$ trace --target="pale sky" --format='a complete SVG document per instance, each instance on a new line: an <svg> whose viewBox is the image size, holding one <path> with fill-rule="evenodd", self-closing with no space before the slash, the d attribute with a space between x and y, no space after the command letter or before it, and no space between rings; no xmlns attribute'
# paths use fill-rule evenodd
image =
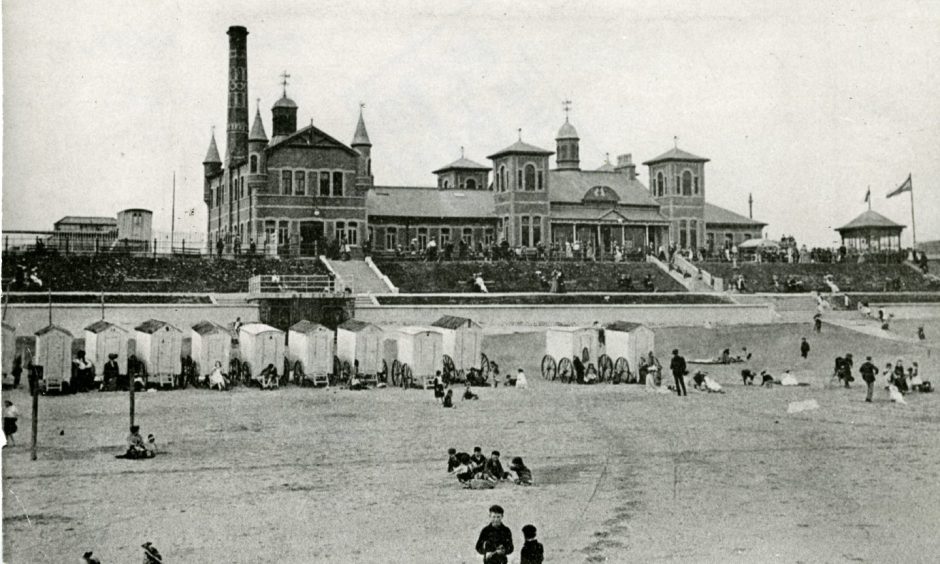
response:
<svg viewBox="0 0 940 564"><path fill-rule="evenodd" d="M630 2L521 1L503 2L272 2L60 1L8 0L3 3L3 229L48 229L63 215L107 215L132 206L153 209L155 230L169 230L172 174L177 174L177 230L204 231L202 168L212 125L224 155L229 25L248 27L249 99L260 98L266 132L271 133L270 107L280 95L279 76L285 69L291 76L287 94L299 105L298 126L311 122L346 144L352 140L361 100L373 146L373 172L380 185L435 185L431 171L457 158L463 145L468 158L491 165L484 157L516 141L518 127L525 141L554 151L554 136L564 120L561 100L572 99L571 121L581 136L582 169L600 167L606 154L632 153L638 163L670 149L677 135L679 147L712 160L706 166L706 200L746 215L748 193L754 193L754 217L767 222L770 237L792 234L810 245L830 245L838 238L833 230L867 209L862 200L870 184L875 210L906 226L903 242L910 244L911 204L907 194L886 201L885 195L913 173L918 241L940 239L940 4L935 0L859 2ZM647 167L639 167L640 179L647 185Z"/></svg>

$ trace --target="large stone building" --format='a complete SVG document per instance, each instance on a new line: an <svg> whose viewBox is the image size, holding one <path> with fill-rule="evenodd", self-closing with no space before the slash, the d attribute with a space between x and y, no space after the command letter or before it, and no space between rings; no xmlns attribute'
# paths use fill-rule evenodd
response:
<svg viewBox="0 0 940 564"><path fill-rule="evenodd" d="M649 168L650 188L639 182L631 154L619 155L616 166L606 163L597 170L581 170L578 132L566 118L555 139L555 152L535 146L520 139L489 156L490 167L464 157L435 170L436 187L374 185L371 145L361 110L351 144L344 144L313 125L297 128L298 105L284 93L272 108L270 140L258 107L250 131L247 85L247 29L235 25L229 29L228 122L224 163L213 136L205 160L204 199L208 207L208 232L210 243L222 240L226 249L255 242L260 250L276 254L315 255L329 239L344 240L355 246L370 240L374 249L389 249L414 243L422 249L432 237L441 245L462 239L473 246L488 245L505 238L514 247L577 241L607 253L616 245L628 250L650 245L657 248L674 242L683 247L721 247L725 241L760 237L763 224L705 202L705 159L675 148L644 163Z"/></svg>

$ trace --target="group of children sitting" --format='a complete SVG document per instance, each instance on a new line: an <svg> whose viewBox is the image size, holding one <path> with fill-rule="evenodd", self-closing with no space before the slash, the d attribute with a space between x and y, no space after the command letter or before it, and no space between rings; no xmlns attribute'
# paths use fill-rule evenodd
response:
<svg viewBox="0 0 940 564"><path fill-rule="evenodd" d="M475 447L472 455L464 452L459 452L454 448L448 449L448 473L455 474L460 484L469 489L492 489L498 482L511 480L518 485L532 485L532 474L530 469L526 467L521 457L513 457L508 472L503 469L499 451L494 450L488 459L482 452L481 447Z"/></svg>
<svg viewBox="0 0 940 564"><path fill-rule="evenodd" d="M929 392L933 391L931 383L922 379L919 373L919 367L917 362L913 362L911 367L905 368L903 363L903 359L899 358L895 364L887 363L884 372L888 378L888 386L894 385L900 393L904 394L910 392Z"/></svg>
<svg viewBox="0 0 940 564"><path fill-rule="evenodd" d="M759 372L760 380L760 386L765 387L772 387L773 385L788 386L809 386L808 383L799 382L791 373L789 369L785 370L780 379L776 379L764 369ZM757 375L750 369L742 369L741 374L744 385L753 385Z"/></svg>
<svg viewBox="0 0 940 564"><path fill-rule="evenodd" d="M453 400L453 389L447 386L444 382L441 371L437 371L432 383L435 399L441 401L443 408L451 408L455 407ZM463 400L476 400L480 397L472 391L470 383L468 381L465 385L465 390L463 396Z"/></svg>
<svg viewBox="0 0 940 564"><path fill-rule="evenodd" d="M130 427L130 432L126 439L127 445L127 449L124 455L119 456L119 458L134 459L142 459L155 457L157 453L157 449L155 441L155 435L149 434L146 443L140 433L140 428L137 424Z"/></svg>

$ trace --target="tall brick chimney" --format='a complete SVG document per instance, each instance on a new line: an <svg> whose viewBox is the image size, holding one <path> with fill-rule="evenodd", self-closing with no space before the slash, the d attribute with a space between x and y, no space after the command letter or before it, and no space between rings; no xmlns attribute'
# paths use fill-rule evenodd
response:
<svg viewBox="0 0 940 564"><path fill-rule="evenodd" d="M632 160L632 154L622 154L617 157L617 164L615 168L616 171L627 174L630 180L636 180L636 167Z"/></svg>
<svg viewBox="0 0 940 564"><path fill-rule="evenodd" d="M249 127L247 60L247 29L242 26L231 26L228 30L230 52L229 57L228 112L226 154L226 160L228 164L241 162L247 159Z"/></svg>

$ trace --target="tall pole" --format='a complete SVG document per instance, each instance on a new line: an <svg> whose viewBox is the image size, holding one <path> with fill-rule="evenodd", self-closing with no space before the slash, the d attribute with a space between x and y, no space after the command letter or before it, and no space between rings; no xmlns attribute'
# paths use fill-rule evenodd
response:
<svg viewBox="0 0 940 564"><path fill-rule="evenodd" d="M175 227L175 170L173 173L172 201L171 206L171 223L170 246L170 254L173 254L174 235Z"/></svg>
<svg viewBox="0 0 940 564"><path fill-rule="evenodd" d="M129 412L130 426L134 426L135 416L135 374L128 374L129 386Z"/></svg>
<svg viewBox="0 0 940 564"><path fill-rule="evenodd" d="M911 203L912 225L912 242L913 240L912 248L916 248L916 229L914 208L913 189L913 183L911 177L911 182L910 197Z"/></svg>
<svg viewBox="0 0 940 564"><path fill-rule="evenodd" d="M52 309L52 303L51 286L48 291L48 325L52 325L53 320Z"/></svg>
<svg viewBox="0 0 940 564"><path fill-rule="evenodd" d="M100 295L101 316L102 322L105 318L105 303L103 290Z"/></svg>
<svg viewBox="0 0 940 564"><path fill-rule="evenodd" d="M32 395L32 407L31 412L32 416L31 427L31 460L33 461L37 460L37 447L38 425L38 401L39 397L38 382L33 386Z"/></svg>

